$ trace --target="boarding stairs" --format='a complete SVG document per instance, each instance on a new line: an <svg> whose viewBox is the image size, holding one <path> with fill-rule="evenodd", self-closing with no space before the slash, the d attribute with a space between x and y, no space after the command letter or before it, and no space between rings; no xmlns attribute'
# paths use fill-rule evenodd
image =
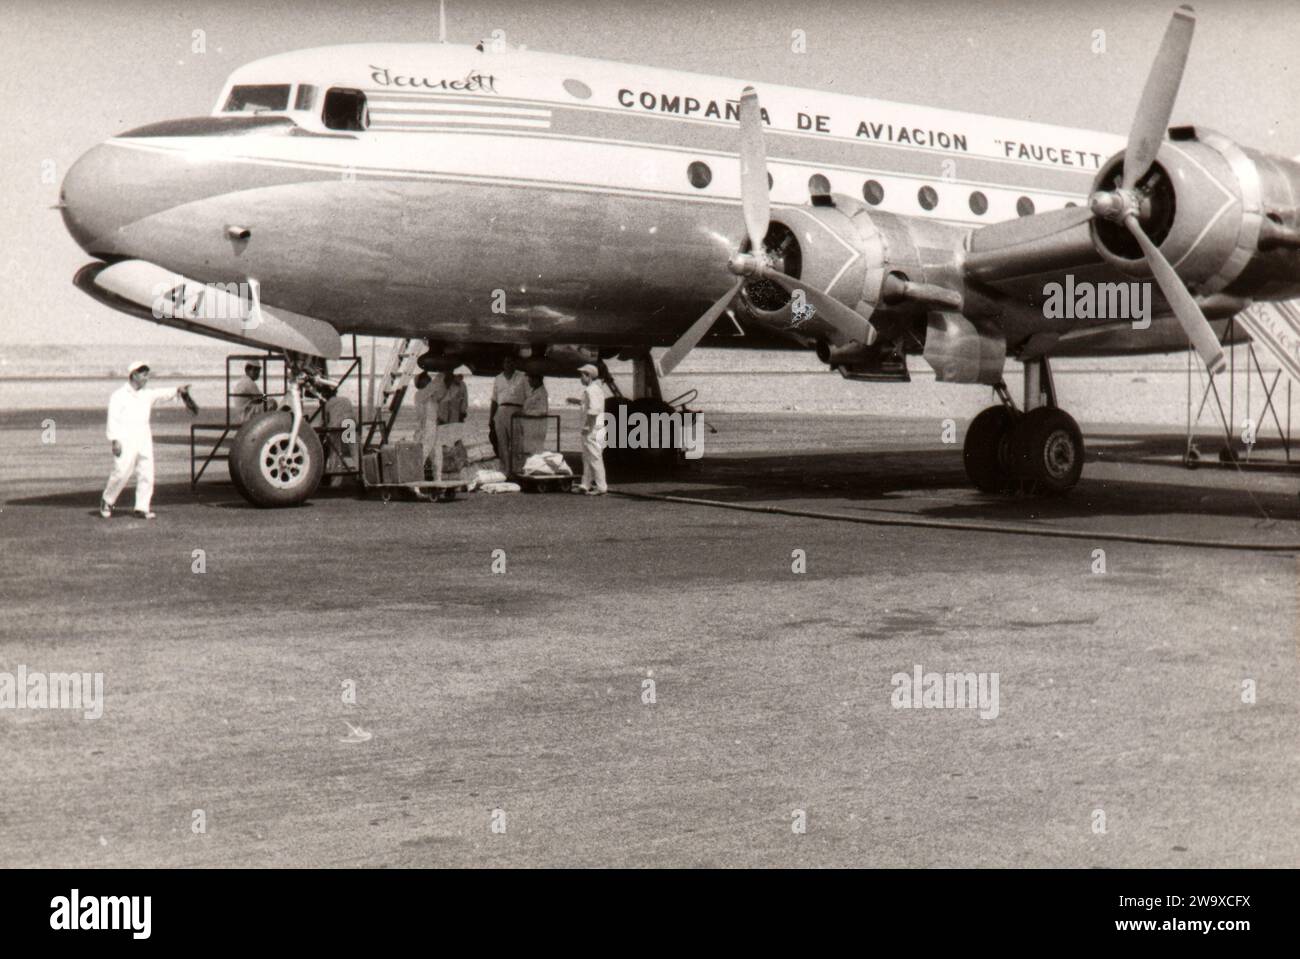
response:
<svg viewBox="0 0 1300 959"><path fill-rule="evenodd" d="M375 403L363 449L367 449L387 443L406 393L413 379L420 371L417 360L428 348L425 340L418 338L405 338L395 340Z"/></svg>
<svg viewBox="0 0 1300 959"><path fill-rule="evenodd" d="M1204 381L1194 418L1192 414L1193 365L1189 357L1187 446L1184 455L1184 464L1193 467L1200 458L1195 435L1209 400L1213 399L1225 443L1220 459L1237 461L1237 444L1244 445L1245 463L1250 461L1255 439L1246 442L1242 434L1248 428L1255 435L1271 421L1281 439L1287 465L1291 462L1291 415L1292 383L1300 384L1300 299L1280 302L1255 302L1229 320L1224 342L1229 343L1226 397L1221 396L1213 376ZM1245 419L1237 420L1237 379L1239 370L1245 374ZM1237 327L1248 335L1244 368L1239 367L1236 361ZM1262 397L1262 407L1255 413L1252 400L1252 376ZM1267 371L1260 362L1260 352L1272 359L1278 368ZM1278 402L1285 400L1285 416L1279 415ZM1279 386L1285 374L1285 397Z"/></svg>

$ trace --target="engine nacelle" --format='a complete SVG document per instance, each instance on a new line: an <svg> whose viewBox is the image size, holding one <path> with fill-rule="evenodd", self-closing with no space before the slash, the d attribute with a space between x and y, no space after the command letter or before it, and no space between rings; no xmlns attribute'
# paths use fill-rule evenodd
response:
<svg viewBox="0 0 1300 959"><path fill-rule="evenodd" d="M1170 139L1160 147L1154 167L1138 185L1143 194L1143 227L1186 282L1202 295L1222 292L1254 298L1286 298L1300 294L1300 255L1293 249L1269 249L1266 238L1273 226L1293 229L1298 225L1297 204L1300 199L1300 164L1250 150L1213 131L1186 127L1170 129ZM1135 240L1122 223L1096 218L1091 229L1098 254L1114 268L1132 276L1151 276ZM1118 186L1123 169L1124 153L1105 163L1096 180L1095 188L1106 192Z"/></svg>
<svg viewBox="0 0 1300 959"><path fill-rule="evenodd" d="M891 301L886 289L886 278L941 284L955 290L960 288L957 254L964 231L946 224L871 210L860 200L839 194L817 198L811 207L780 207L773 210L764 245L776 270L806 282L812 288L831 295L869 320L885 336L895 333L918 312L914 304ZM810 315L791 293L767 279L749 280L739 296L742 307L755 322L787 334L823 351L828 349L851 350L865 345L850 340L812 311ZM925 249L928 260L922 261L921 249ZM746 241L741 251L750 252Z"/></svg>

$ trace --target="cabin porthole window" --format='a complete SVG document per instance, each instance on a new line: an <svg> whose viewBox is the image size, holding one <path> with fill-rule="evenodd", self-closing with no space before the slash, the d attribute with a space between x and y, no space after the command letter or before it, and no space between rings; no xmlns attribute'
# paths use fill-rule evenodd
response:
<svg viewBox="0 0 1300 959"><path fill-rule="evenodd" d="M813 175L809 178L808 185L808 189L811 196L816 196L829 195L831 192L831 188L828 178L822 174L818 173Z"/></svg>
<svg viewBox="0 0 1300 959"><path fill-rule="evenodd" d="M688 179L692 186L698 189L704 189L711 183L712 175L710 167L702 161L693 161L688 165L687 172Z"/></svg>
<svg viewBox="0 0 1300 959"><path fill-rule="evenodd" d="M986 213L988 209L988 201L986 196L980 191L974 191L970 194L969 201L970 210L977 215L982 215Z"/></svg>
<svg viewBox="0 0 1300 959"><path fill-rule="evenodd" d="M587 84L580 80L570 78L563 81L563 88L572 96L578 99L586 100L591 98L592 94L592 90Z"/></svg>
<svg viewBox="0 0 1300 959"><path fill-rule="evenodd" d="M1023 196L1017 200L1016 208L1019 216L1024 217L1033 215L1035 211L1035 204L1029 197Z"/></svg>
<svg viewBox="0 0 1300 959"><path fill-rule="evenodd" d="M938 200L937 191L929 185L921 187L917 194L918 202L923 209L927 210L932 210L937 206Z"/></svg>
<svg viewBox="0 0 1300 959"><path fill-rule="evenodd" d="M862 192L866 202L872 205L878 205L883 201L884 195L884 187L877 181L873 179L865 181Z"/></svg>

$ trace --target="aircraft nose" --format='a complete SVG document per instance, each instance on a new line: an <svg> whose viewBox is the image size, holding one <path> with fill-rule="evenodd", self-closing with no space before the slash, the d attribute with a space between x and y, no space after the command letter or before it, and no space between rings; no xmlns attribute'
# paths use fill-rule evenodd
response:
<svg viewBox="0 0 1300 959"><path fill-rule="evenodd" d="M87 252L103 259L117 253L117 239L121 230L140 217L134 202L139 193L129 166L130 157L127 152L101 143L89 150L74 163L65 176L60 193L61 209L65 225L72 238Z"/></svg>

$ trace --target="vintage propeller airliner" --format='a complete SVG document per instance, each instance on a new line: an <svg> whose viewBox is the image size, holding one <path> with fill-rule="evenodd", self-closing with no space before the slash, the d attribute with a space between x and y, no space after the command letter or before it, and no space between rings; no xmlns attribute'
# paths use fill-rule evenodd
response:
<svg viewBox="0 0 1300 959"><path fill-rule="evenodd" d="M808 349L847 377L907 380L906 354L922 354L942 381L990 384L1000 400L970 423L964 449L968 477L986 492L1028 483L1053 492L1076 484L1085 455L1078 425L1054 402L1049 357L1195 350L1212 374L1222 367L1225 321L1250 302L1300 296L1300 164L1244 147L1206 128L1168 126L1192 38L1195 16L1185 6L1173 13L1127 138L1081 130L531 51L431 43L345 45L284 54L249 63L230 76L211 115L145 125L93 147L67 173L60 200L67 229L95 261L76 275L79 288L118 309L152 320L284 354L292 370L291 411L269 412L240 428L231 450L231 476L257 506L293 505L314 493L324 459L316 434L302 426L302 392L348 333L425 338L422 367L494 373L508 352L553 375L595 358L631 358L638 397L660 404L659 381L695 346ZM1099 308L1133 282L1158 288L1144 318ZM1051 285L1097 292L1090 309L1049 309ZM1008 356L1024 364L1024 403L1017 407L1002 379Z"/></svg>

